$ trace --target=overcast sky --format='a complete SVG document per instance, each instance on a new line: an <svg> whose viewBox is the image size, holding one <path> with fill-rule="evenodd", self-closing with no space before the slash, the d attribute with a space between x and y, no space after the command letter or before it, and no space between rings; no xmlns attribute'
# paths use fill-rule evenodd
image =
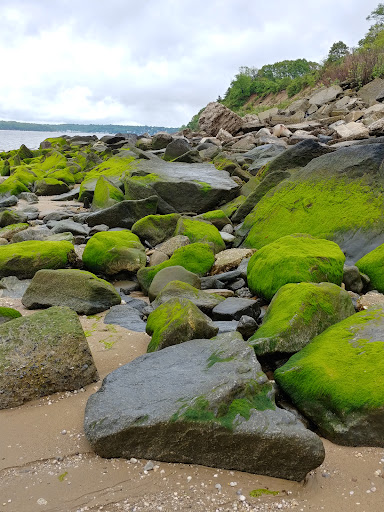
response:
<svg viewBox="0 0 384 512"><path fill-rule="evenodd" d="M302 58L318 62L325 57L334 42L342 40L349 46L356 46L371 24L364 19L380 3L375 0L290 0L286 1L226 0L0 0L0 119L37 122L63 122L133 124L177 127L188 122L198 110L224 93L240 66L259 67L282 60Z"/></svg>

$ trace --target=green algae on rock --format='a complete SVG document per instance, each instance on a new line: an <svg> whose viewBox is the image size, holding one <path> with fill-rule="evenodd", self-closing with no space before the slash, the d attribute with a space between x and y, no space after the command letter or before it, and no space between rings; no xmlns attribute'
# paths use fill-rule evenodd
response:
<svg viewBox="0 0 384 512"><path fill-rule="evenodd" d="M30 315L12 320L0 326L0 390L0 409L19 406L24 402L61 391L71 391L82 387L98 379L97 371L81 325L76 313L67 307L53 307L46 310Z"/></svg>
<svg viewBox="0 0 384 512"><path fill-rule="evenodd" d="M281 238L265 246L256 252L249 261L247 270L248 286L253 293L261 296L268 300L272 299L273 295L283 286L288 283L309 282L329 282L340 285L342 280L345 257L338 245L328 240L315 238L306 234L293 234Z"/></svg>
<svg viewBox="0 0 384 512"><path fill-rule="evenodd" d="M193 339L210 339L218 333L218 327L215 326L210 318L200 311L198 307L189 300L184 298L173 298L160 305L149 316L147 321L146 332L152 336L146 352L152 352Z"/></svg>
<svg viewBox="0 0 384 512"><path fill-rule="evenodd" d="M181 235L186 236L190 239L191 243L199 242L204 243L212 244L215 254L225 249L225 244L217 228L211 224L203 221L181 217L178 222L173 236Z"/></svg>
<svg viewBox="0 0 384 512"><path fill-rule="evenodd" d="M9 241L15 234L20 232L29 228L29 224L24 222L25 223L20 223L10 224L0 229L0 238L3 238Z"/></svg>
<svg viewBox="0 0 384 512"><path fill-rule="evenodd" d="M15 309L7 307L0 307L0 324L2 324L14 319L22 316L20 312Z"/></svg>
<svg viewBox="0 0 384 512"><path fill-rule="evenodd" d="M92 315L110 308L121 303L121 298L114 286L110 283L97 277L92 273L76 269L64 269L62 270L41 270L36 273L22 298L22 302L25 307L29 309L35 309L53 306L67 306L74 310L79 314L88 315Z"/></svg>
<svg viewBox="0 0 384 512"><path fill-rule="evenodd" d="M208 293L195 287L188 283L177 280L173 280L166 284L151 305L155 308L173 298L182 298L187 299L194 303L197 307L207 314L212 311L213 308L225 300L225 298L217 294Z"/></svg>
<svg viewBox="0 0 384 512"><path fill-rule="evenodd" d="M137 221L132 227L132 232L139 236L140 239L148 241L153 247L172 237L176 227L177 223L180 218L179 214L173 213L175 214L157 215L148 215Z"/></svg>
<svg viewBox="0 0 384 512"><path fill-rule="evenodd" d="M104 273L109 275L116 274L123 271L135 272L146 265L146 257L145 250L141 243L139 238L129 230L123 230L121 231L116 231L100 232L93 235L86 245L83 255L83 261L86 268L95 273Z"/></svg>
<svg viewBox="0 0 384 512"><path fill-rule="evenodd" d="M37 271L43 269L53 269L66 268L75 255L73 246L70 242L64 241L25 241L4 246L0 246L0 277L15 276L21 279L27 279L32 278Z"/></svg>
<svg viewBox="0 0 384 512"><path fill-rule="evenodd" d="M293 353L299 351L316 336L332 325L354 314L355 312L351 299L348 293L335 284L323 282L319 284L302 282L286 284L275 294L260 327L248 341L253 347L257 356L274 353Z"/></svg>
<svg viewBox="0 0 384 512"><path fill-rule="evenodd" d="M193 243L175 250L170 259L160 264L150 267L142 268L138 271L137 276L140 285L143 291L147 293L154 277L161 269L171 266L177 266L179 265L192 272L200 276L204 275L210 270L213 265L215 260L213 252L211 248L208 244L198 243Z"/></svg>
<svg viewBox="0 0 384 512"><path fill-rule="evenodd" d="M284 392L292 399L296 407L316 425L323 436L338 444L357 446L384 446L384 327L384 312L381 308L357 313L327 329L299 352L290 358L287 363L275 371L275 379Z"/></svg>
<svg viewBox="0 0 384 512"><path fill-rule="evenodd" d="M201 219L209 222L215 226L218 230L220 230L225 226L232 223L228 217L224 212L224 211L220 209L215 209L217 210L211 210L202 214L201 214L194 219L199 220Z"/></svg>
<svg viewBox="0 0 384 512"><path fill-rule="evenodd" d="M105 177L100 175L96 183L92 204L92 210L96 210L106 208L111 206L123 200L124 200L124 195L120 188L116 186Z"/></svg>
<svg viewBox="0 0 384 512"><path fill-rule="evenodd" d="M371 283L370 282L371 288L375 289L382 293L384 292L384 243L367 254L357 261L355 265L358 267L359 271L367 275L370 279Z"/></svg>

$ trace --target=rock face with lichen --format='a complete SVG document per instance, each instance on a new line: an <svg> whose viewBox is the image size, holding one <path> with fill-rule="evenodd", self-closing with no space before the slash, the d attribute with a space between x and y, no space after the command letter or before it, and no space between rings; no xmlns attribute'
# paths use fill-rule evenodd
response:
<svg viewBox="0 0 384 512"><path fill-rule="evenodd" d="M16 318L0 326L0 409L19 406L25 402L60 391L71 391L85 386L98 379L97 371L81 325L75 312L68 307L53 307L26 317Z"/></svg>
<svg viewBox="0 0 384 512"><path fill-rule="evenodd" d="M102 457L140 457L171 462L194 463L261 474L301 481L307 472L321 464L324 458L324 448L319 437L305 428L294 415L277 407L274 400L274 388L261 369L253 351L238 333L223 335L211 340L194 340L142 356L114 371L104 379L101 389L88 400L85 415L85 433L93 449Z"/></svg>

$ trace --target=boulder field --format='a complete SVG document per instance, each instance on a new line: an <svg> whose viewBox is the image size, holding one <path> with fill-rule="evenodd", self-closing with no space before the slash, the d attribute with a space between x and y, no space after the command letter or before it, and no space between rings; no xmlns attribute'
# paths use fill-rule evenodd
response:
<svg viewBox="0 0 384 512"><path fill-rule="evenodd" d="M268 111L242 119L219 103L209 104L201 117L201 131L150 136L62 137L45 140L38 151L24 148L0 154L0 290L3 297L19 297L26 309L37 310L25 316L9 308L0 308L0 408L14 407L57 391L78 389L98 379L97 370L77 316L105 312L104 322L152 336L146 354L111 372L87 404L84 423L85 433L94 451L103 457L137 457L234 469L300 481L323 462L324 450L320 435L338 444L383 446L384 290L384 136L384 108L379 101L369 106L365 95L332 86L294 103L284 111ZM44 213L38 205L47 194L57 207Z"/></svg>

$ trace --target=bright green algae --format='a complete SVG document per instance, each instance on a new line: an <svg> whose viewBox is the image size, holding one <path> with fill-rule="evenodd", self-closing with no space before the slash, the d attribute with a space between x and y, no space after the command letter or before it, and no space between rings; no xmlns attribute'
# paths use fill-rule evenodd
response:
<svg viewBox="0 0 384 512"><path fill-rule="evenodd" d="M382 188L377 186L375 190L362 180L356 181L349 181L344 178L331 178L333 179L320 180L284 182L275 189L264 196L250 214L245 219L240 233L249 233L243 245L249 247L259 248L283 236L298 232L305 232L319 238L336 239L338 234L346 233L351 230L382 230L384 226L383 215L384 211L383 194Z"/></svg>
<svg viewBox="0 0 384 512"><path fill-rule="evenodd" d="M179 219L180 215L176 213L171 214L161 215L148 215L138 220L132 227L132 232L138 235L141 239L146 240L153 246L154 246L172 237Z"/></svg>
<svg viewBox="0 0 384 512"><path fill-rule="evenodd" d="M97 181L93 198L92 205L92 210L106 208L112 206L118 202L124 200L124 196L123 192L106 178L104 176L100 176Z"/></svg>
<svg viewBox="0 0 384 512"><path fill-rule="evenodd" d="M181 235L187 236L190 239L191 243L199 242L204 243L209 243L213 245L215 253L217 253L225 249L225 244L217 228L211 224L203 221L188 219L190 218L180 218L175 229L174 236Z"/></svg>
<svg viewBox="0 0 384 512"><path fill-rule="evenodd" d="M340 285L342 281L345 257L338 245L325 239L317 239L305 234L295 234L283 237L265 246L256 252L249 261L247 270L248 286L252 292L265 298L270 301L274 294L283 286L288 283L307 282L330 282Z"/></svg>
<svg viewBox="0 0 384 512"><path fill-rule="evenodd" d="M208 244L198 243L194 243L178 249L173 253L170 259L160 264L153 266L140 269L137 275L140 285L145 292L147 292L156 274L162 269L171 266L181 265L187 270L201 276L205 274L210 270L214 263L215 259L213 252Z"/></svg>
<svg viewBox="0 0 384 512"><path fill-rule="evenodd" d="M354 314L355 312L349 293L332 283L290 283L282 287L274 296L260 327L248 341L254 348L256 355L262 355L267 353L278 352L292 353L301 349L316 336L332 325Z"/></svg>
<svg viewBox="0 0 384 512"><path fill-rule="evenodd" d="M364 256L356 262L356 265L362 273L367 274L371 281L371 287L378 290L380 293L384 293L384 244L382 244Z"/></svg>
<svg viewBox="0 0 384 512"><path fill-rule="evenodd" d="M369 331L368 323L378 324L384 317L384 310L378 309L360 312L327 329L299 352L291 357L287 363L275 371L275 378L277 382L299 408L304 409L309 405L316 410L316 403L323 403L327 409L341 418L347 414L364 409L373 409L383 407L384 401L384 333L377 337L372 337Z"/></svg>

